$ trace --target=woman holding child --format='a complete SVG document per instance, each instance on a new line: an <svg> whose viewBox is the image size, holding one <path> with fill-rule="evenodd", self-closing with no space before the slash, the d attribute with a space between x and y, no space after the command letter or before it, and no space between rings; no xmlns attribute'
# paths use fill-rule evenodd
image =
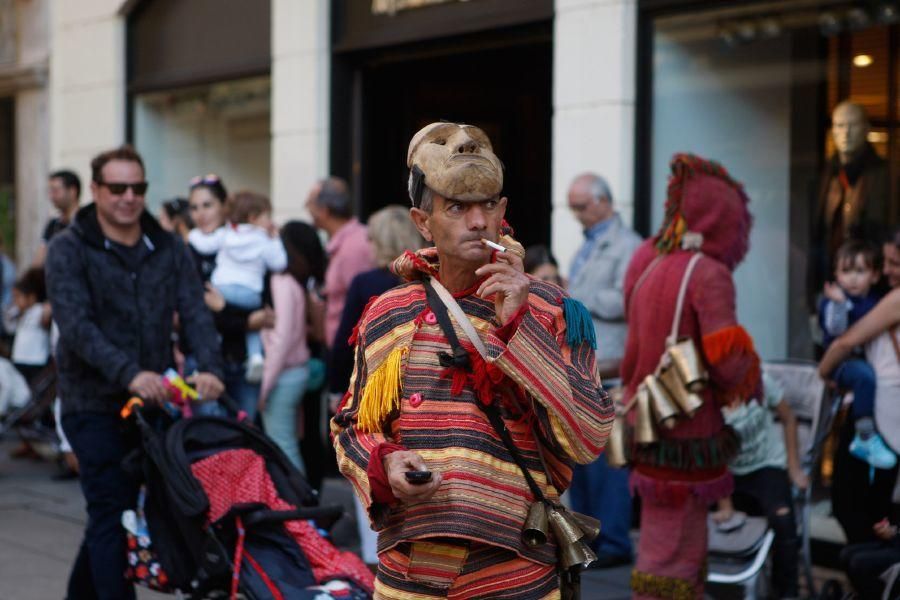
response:
<svg viewBox="0 0 900 600"><path fill-rule="evenodd" d="M894 452L900 451L900 341L897 329L900 324L900 229L883 246L884 258L882 272L892 290L853 326L831 344L821 361L819 370L823 377L832 377L837 369L853 354L855 348L865 345L866 357L876 376L874 414L877 431ZM897 467L890 469L875 469L865 462L856 459L847 451L857 430L849 423L842 430L833 479L833 509L845 532L849 545L843 557L854 585L861 594L871 590L866 586L881 586L876 577L858 573L859 561L856 555L860 549L872 550L871 544L896 547L896 528L889 525L887 520L891 515L892 494L897 475ZM863 563L875 565L870 554Z"/></svg>
<svg viewBox="0 0 900 600"><path fill-rule="evenodd" d="M271 308L246 309L227 302L221 293L208 282L216 266L216 252L204 253L193 247L195 263L206 286L205 301L213 314L216 327L221 336L222 350L225 367L225 383L227 392L252 419L255 414L260 390L260 384L248 382L245 377L247 356L246 335L249 331L256 331L274 325L274 314ZM221 179L216 175L210 174L205 176L193 178L190 183L189 204L190 216L197 230L210 235L226 224L226 206L227 192ZM216 410L213 405L209 410Z"/></svg>

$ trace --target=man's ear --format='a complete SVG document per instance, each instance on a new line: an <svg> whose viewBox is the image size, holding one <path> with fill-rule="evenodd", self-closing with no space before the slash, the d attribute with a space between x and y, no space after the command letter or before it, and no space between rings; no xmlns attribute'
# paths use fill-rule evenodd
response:
<svg viewBox="0 0 900 600"><path fill-rule="evenodd" d="M429 242L433 242L433 237L430 228L429 220L431 215L419 208L414 207L410 209L410 216L415 226L425 240Z"/></svg>
<svg viewBox="0 0 900 600"><path fill-rule="evenodd" d="M504 218L508 203L508 198L504 196L498 200L498 208L500 212L500 216L501 220Z"/></svg>

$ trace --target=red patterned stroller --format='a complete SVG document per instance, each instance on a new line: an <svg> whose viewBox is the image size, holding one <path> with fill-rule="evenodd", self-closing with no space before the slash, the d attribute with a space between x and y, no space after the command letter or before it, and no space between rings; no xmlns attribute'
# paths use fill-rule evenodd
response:
<svg viewBox="0 0 900 600"><path fill-rule="evenodd" d="M122 520L129 537L129 574L136 583L189 598L226 597L259 600L293 599L302 600L365 600L371 597L374 585L373 575L357 555L337 549L328 538L327 531L342 514L342 507L319 507L316 493L284 454L269 438L249 423L222 417L204 416L174 420L169 414L155 414L138 408L131 411L141 436L141 448L126 461L126 468L144 481L137 509L125 513Z"/></svg>

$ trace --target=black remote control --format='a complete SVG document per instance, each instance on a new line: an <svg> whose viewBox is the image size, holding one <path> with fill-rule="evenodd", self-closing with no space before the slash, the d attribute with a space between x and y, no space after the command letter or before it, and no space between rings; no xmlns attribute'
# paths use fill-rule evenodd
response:
<svg viewBox="0 0 900 600"><path fill-rule="evenodd" d="M417 485L421 485L430 482L432 478L432 471L408 471L404 473L407 480L410 484Z"/></svg>

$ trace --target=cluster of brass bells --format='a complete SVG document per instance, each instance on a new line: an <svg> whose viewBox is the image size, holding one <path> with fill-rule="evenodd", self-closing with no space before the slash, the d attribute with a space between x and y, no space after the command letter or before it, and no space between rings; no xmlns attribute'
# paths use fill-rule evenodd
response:
<svg viewBox="0 0 900 600"><path fill-rule="evenodd" d="M561 566L566 569L576 566L586 567L598 558L588 545L600 534L600 521L592 517L571 511L562 506L550 504L539 499L530 506L523 530L523 540L529 546L536 547L547 543L549 531L553 532L559 546L559 558Z"/></svg>
<svg viewBox="0 0 900 600"><path fill-rule="evenodd" d="M639 444L649 444L658 440L657 427L672 429L680 416L693 417L703 404L703 399L699 394L706 386L708 377L701 359L691 339L683 339L668 347L663 355L656 373L647 375L638 387L635 397L625 411L636 408L634 432L634 441ZM607 461L610 466L619 467L626 465L625 434L621 419L625 415L619 415L614 422L607 444Z"/></svg>

